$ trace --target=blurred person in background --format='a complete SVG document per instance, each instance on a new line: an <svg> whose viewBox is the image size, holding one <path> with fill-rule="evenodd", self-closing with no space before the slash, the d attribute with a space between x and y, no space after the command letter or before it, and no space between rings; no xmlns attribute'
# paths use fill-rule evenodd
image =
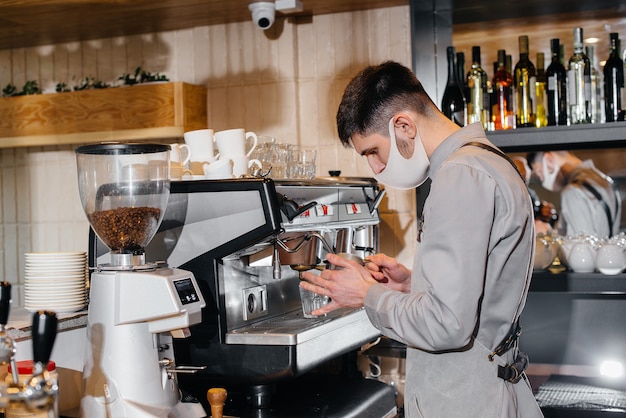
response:
<svg viewBox="0 0 626 418"><path fill-rule="evenodd" d="M519 156L514 156L512 159L521 175L524 179L531 197L533 205L535 221L535 232L537 235L542 234L546 234L552 232L558 220L558 213L553 204L552 203L541 199L535 190L529 187L532 171L527 162L526 158Z"/></svg>
<svg viewBox="0 0 626 418"><path fill-rule="evenodd" d="M560 218L557 226L560 233L566 235L591 234L601 238L615 236L620 232L621 209L621 199L612 179L596 168L591 160L583 161L570 151L547 151L528 153L527 160L534 174L538 177L543 187L548 191L560 192Z"/></svg>
<svg viewBox="0 0 626 418"><path fill-rule="evenodd" d="M365 266L329 253L326 260L342 268L325 270L319 273L304 272L300 287L331 297L331 303L312 312L319 315L344 307L357 308L364 307L370 321L383 335L406 344L405 415L409 418L533 418L542 416L524 372L529 360L518 350L519 316L525 304L532 270L535 238L531 200L525 184L511 160L488 141L480 122L460 128L437 108L411 70L397 63L387 62L380 65L367 67L350 82L345 91L337 115L340 142L366 158L377 180L396 189L413 189L430 177L430 192L424 204L412 270L385 254L370 255Z"/></svg>

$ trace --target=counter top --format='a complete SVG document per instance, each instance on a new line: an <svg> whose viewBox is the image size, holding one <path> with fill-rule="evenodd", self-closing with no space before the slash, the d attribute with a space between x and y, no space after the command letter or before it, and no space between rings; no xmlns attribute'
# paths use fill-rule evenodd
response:
<svg viewBox="0 0 626 418"><path fill-rule="evenodd" d="M21 307L15 307L11 309L7 330L8 335L16 341L30 339L31 335L31 328L33 313ZM85 327L87 323L87 309L85 309L77 312L57 315L58 321L58 332L67 331L78 328Z"/></svg>

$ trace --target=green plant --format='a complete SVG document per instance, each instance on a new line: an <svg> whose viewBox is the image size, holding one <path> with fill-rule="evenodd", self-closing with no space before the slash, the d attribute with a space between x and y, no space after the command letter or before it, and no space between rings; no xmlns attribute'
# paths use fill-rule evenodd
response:
<svg viewBox="0 0 626 418"><path fill-rule="evenodd" d="M17 89L14 84L10 83L3 88L2 92L2 96L5 97L9 97L17 95Z"/></svg>
<svg viewBox="0 0 626 418"><path fill-rule="evenodd" d="M100 80L96 80L94 77L86 77L81 79L77 85L72 88L76 91L86 90L91 89L102 89L110 87L109 85Z"/></svg>
<svg viewBox="0 0 626 418"><path fill-rule="evenodd" d="M137 67L132 75L127 73L120 76L117 80L122 80L124 85L133 85L143 83L161 81L167 82L169 79L167 76L157 73L154 74L149 72L144 71L141 67Z"/></svg>
<svg viewBox="0 0 626 418"><path fill-rule="evenodd" d="M2 91L2 96L5 97L21 96L26 95L32 95L41 94L41 91L36 80L28 80L24 85L21 91L18 91L16 87L13 83L10 83L5 86Z"/></svg>
<svg viewBox="0 0 626 418"><path fill-rule="evenodd" d="M55 91L59 93L64 92L70 92L71 90L64 81L59 83L57 83L55 87Z"/></svg>

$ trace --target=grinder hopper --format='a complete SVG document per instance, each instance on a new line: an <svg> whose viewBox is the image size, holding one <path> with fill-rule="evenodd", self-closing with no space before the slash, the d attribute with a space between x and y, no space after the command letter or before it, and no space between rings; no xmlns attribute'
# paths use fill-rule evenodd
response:
<svg viewBox="0 0 626 418"><path fill-rule="evenodd" d="M83 146L76 149L79 191L83 207L93 230L104 244L111 249L111 259L110 268L127 269L135 269L145 265L144 249L156 232L162 220L170 193L170 183L168 174L169 160L169 146L158 144L126 144L111 143Z"/></svg>

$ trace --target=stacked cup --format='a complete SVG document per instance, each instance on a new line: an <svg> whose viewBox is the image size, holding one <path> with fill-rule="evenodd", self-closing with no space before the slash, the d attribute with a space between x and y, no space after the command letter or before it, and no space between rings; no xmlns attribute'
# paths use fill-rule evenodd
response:
<svg viewBox="0 0 626 418"><path fill-rule="evenodd" d="M170 146L170 180L181 180L184 174L191 174L191 172L185 168L190 160L191 154L189 146L185 144L173 143Z"/></svg>
<svg viewBox="0 0 626 418"><path fill-rule="evenodd" d="M85 252L44 252L40 253L25 253L24 308L30 311L45 310L51 310L57 313L67 313L79 311L85 306L86 298L87 256Z"/></svg>
<svg viewBox="0 0 626 418"><path fill-rule="evenodd" d="M255 159L248 159L257 146L258 138L254 132L246 132L244 129L239 128L220 131L215 133L215 141L218 147L220 154L220 159L225 160L231 160L232 164L232 176L239 177L243 175L248 174L249 168L255 165L262 166L261 162ZM251 140L251 144L247 150L246 149L248 140Z"/></svg>
<svg viewBox="0 0 626 418"><path fill-rule="evenodd" d="M204 175L204 165L215 162L219 155L215 155L214 144L214 131L211 129L202 129L198 130L190 131L184 133L184 140L190 151L190 155L189 168L193 175Z"/></svg>

